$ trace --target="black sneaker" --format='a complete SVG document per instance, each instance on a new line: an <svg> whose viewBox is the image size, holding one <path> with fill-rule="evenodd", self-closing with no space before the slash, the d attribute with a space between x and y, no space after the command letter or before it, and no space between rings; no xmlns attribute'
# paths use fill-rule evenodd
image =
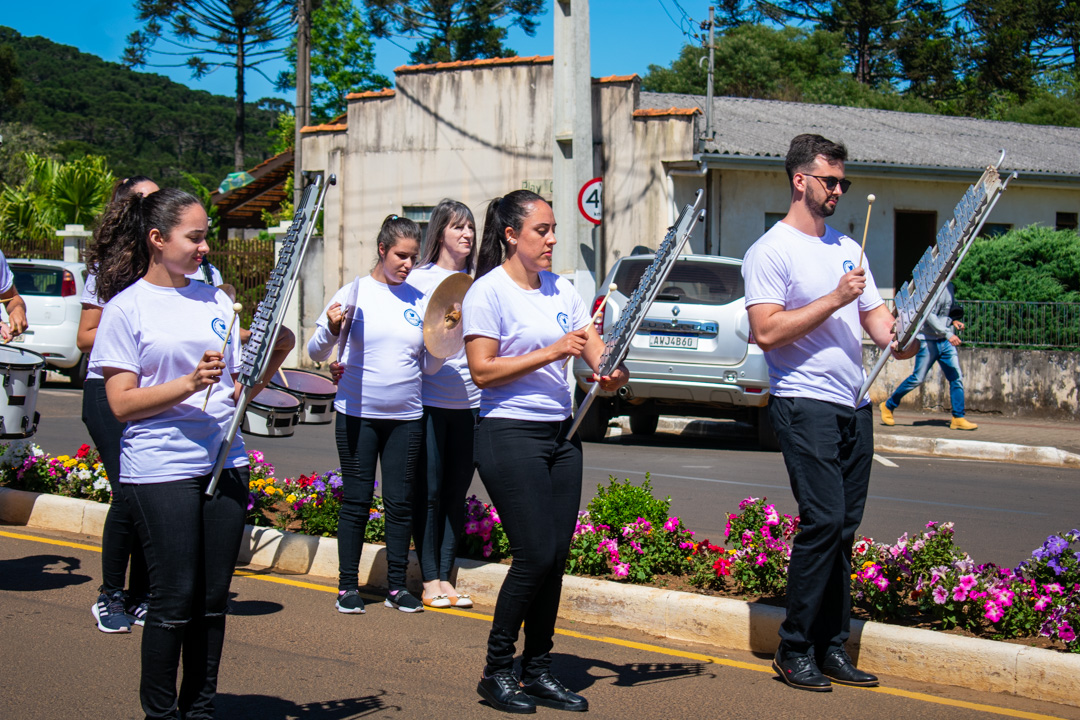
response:
<svg viewBox="0 0 1080 720"><path fill-rule="evenodd" d="M876 687L879 683L878 678L857 668L843 648L837 648L828 653L821 664L821 673L834 682L846 685L865 687Z"/></svg>
<svg viewBox="0 0 1080 720"><path fill-rule="evenodd" d="M525 693L511 670L503 670L481 678L477 687L477 693L493 707L504 712L518 714L530 714L536 712L536 703L533 698Z"/></svg>
<svg viewBox="0 0 1080 720"><path fill-rule="evenodd" d="M588 710L588 702L584 697L569 690L556 678L550 672L546 672L538 678L523 685L522 689L536 704L551 708L575 712L584 712Z"/></svg>
<svg viewBox="0 0 1080 720"><path fill-rule="evenodd" d="M125 613L123 592L119 590L110 595L101 592L97 601L92 607L92 613L96 621L99 630L106 633L131 633L130 623Z"/></svg>
<svg viewBox="0 0 1080 720"><path fill-rule="evenodd" d="M397 609L409 613L423 612L424 607L421 601L412 595L406 590L400 590L396 591L392 591L388 594L384 603L386 607Z"/></svg>
<svg viewBox="0 0 1080 720"><path fill-rule="evenodd" d="M792 687L803 690L818 692L828 692L832 690L830 681L820 671L813 657L807 654L785 653L778 649L772 663L772 667L785 683Z"/></svg>
<svg viewBox="0 0 1080 720"><path fill-rule="evenodd" d="M144 597L137 601L128 602L125 612L131 624L137 626L144 626L145 622L145 618L148 611L148 598Z"/></svg>
<svg viewBox="0 0 1080 720"><path fill-rule="evenodd" d="M365 605L357 589L352 589L339 592L336 603L336 607L339 612L349 614L365 614Z"/></svg>

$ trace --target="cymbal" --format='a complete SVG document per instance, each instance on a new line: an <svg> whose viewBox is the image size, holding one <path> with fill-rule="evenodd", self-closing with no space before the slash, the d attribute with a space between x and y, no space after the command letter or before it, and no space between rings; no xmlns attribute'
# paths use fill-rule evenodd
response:
<svg viewBox="0 0 1080 720"><path fill-rule="evenodd" d="M442 281L432 294L428 302L424 318L424 340L427 350L432 356L445 359L459 352L464 344L462 317L462 302L473 280L467 273L455 273Z"/></svg>

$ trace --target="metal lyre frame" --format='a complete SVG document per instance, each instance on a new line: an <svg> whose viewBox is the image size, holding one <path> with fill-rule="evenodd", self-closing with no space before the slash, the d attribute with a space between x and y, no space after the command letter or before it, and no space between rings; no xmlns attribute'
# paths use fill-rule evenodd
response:
<svg viewBox="0 0 1080 720"><path fill-rule="evenodd" d="M943 289L953 277L960 263L969 251L990 213L1011 180L1017 177L1015 171L1002 181L998 171L1005 157L1005 150L1001 150L1001 155L996 165L987 167L978 181L967 190L954 210L954 216L939 229L936 244L928 248L914 268L912 280L905 283L895 297L897 315L895 337L901 351L907 349L926 321L929 311ZM856 396L857 403L864 397L892 353L886 347Z"/></svg>
<svg viewBox="0 0 1080 720"><path fill-rule="evenodd" d="M320 175L304 191L282 245L279 259L266 284L266 294L257 309L251 327L251 337L244 348L237 382L245 386L237 405L236 412L223 441L205 494L212 496L230 451L233 440L242 423L248 405L255 395L254 388L263 374L284 320L283 315L298 281L300 267L329 187L336 184L336 176L331 174L325 187Z"/></svg>
<svg viewBox="0 0 1080 720"><path fill-rule="evenodd" d="M698 189L693 204L685 205L676 220L655 252L655 259L645 271L613 328L598 366L598 376L610 375L626 357L632 340L636 334L663 283L671 271L695 225L704 218L704 210L698 211L704 199L704 191ZM593 384L577 409L573 422L566 436L572 439L599 389L599 382Z"/></svg>

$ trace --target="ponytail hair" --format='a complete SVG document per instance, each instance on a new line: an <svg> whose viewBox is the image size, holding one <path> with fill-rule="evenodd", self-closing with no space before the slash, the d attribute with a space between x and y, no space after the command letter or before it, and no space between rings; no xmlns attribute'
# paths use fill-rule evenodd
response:
<svg viewBox="0 0 1080 720"><path fill-rule="evenodd" d="M144 175L136 175L130 177L124 178L117 181L113 188L109 203L111 205L124 200L133 193L136 186L145 182L156 184L153 179Z"/></svg>
<svg viewBox="0 0 1080 720"><path fill-rule="evenodd" d="M377 239L378 262L382 262L385 253L397 244L401 239L410 238L416 240L419 244L421 237L421 231L419 225L414 221L391 213L385 218L380 228Z"/></svg>
<svg viewBox="0 0 1080 720"><path fill-rule="evenodd" d="M443 238L446 229L464 220L473 225L474 231L474 236L469 255L466 259L465 271L470 274L474 269L478 243L475 233L475 219L470 209L463 203L445 198L432 210L420 263L422 265L436 262L441 251Z"/></svg>
<svg viewBox="0 0 1080 720"><path fill-rule="evenodd" d="M184 211L191 205L201 205L200 201L191 195L178 189L166 188L145 196L130 192L121 201L109 205L94 233L94 242L87 252L87 267L96 277L96 293L101 302L107 302L146 274L150 265L149 232L156 228L166 238L178 224Z"/></svg>
<svg viewBox="0 0 1080 720"><path fill-rule="evenodd" d="M495 198L489 203L485 219L482 242L479 253L476 277L478 279L503 263L508 253L507 243L505 233L506 228L511 228L516 235L523 230L524 221L537 201L546 202L539 194L526 190L516 190L500 198Z"/></svg>

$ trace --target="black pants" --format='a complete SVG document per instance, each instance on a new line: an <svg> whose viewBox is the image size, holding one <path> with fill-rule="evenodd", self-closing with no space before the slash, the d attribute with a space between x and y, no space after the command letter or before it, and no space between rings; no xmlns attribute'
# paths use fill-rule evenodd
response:
<svg viewBox="0 0 1080 720"><path fill-rule="evenodd" d="M124 590L130 559L129 597L137 600L148 593L149 581L145 558L135 525L135 519L125 500L119 484L121 444L125 424L116 419L108 404L103 379L89 379L84 384L82 419L99 454L111 486L112 498L103 528L102 539L102 592L109 594Z"/></svg>
<svg viewBox="0 0 1080 720"><path fill-rule="evenodd" d="M147 719L174 718L177 706L186 720L202 720L214 717L213 704L224 637L229 586L242 539L250 475L246 468L224 470L212 498L205 494L210 476L153 484L124 484L121 489L133 512L145 548L150 577L151 596L141 644L142 665L140 699ZM178 694L175 682L182 657L183 675Z"/></svg>
<svg viewBox="0 0 1080 720"><path fill-rule="evenodd" d="M770 416L781 446L800 517L800 532L795 536L788 574L786 618L779 631L784 651L815 654L819 659L832 649L842 647L850 635L850 581L852 548L856 531L861 521L867 494L873 455L872 411L869 405L856 409L813 399L773 397L770 401Z"/></svg>
<svg viewBox="0 0 1080 720"><path fill-rule="evenodd" d="M518 632L524 622L525 638L522 656L522 680L528 682L542 675L550 666L555 624L561 595L562 579L580 503L582 475L582 450L577 434L571 441L564 437L571 421L539 422L491 418L481 419L477 427L475 457L480 476L500 516L514 557L497 599L487 650L485 674L512 668Z"/></svg>
<svg viewBox="0 0 1080 720"><path fill-rule="evenodd" d="M382 491L385 513L388 587L392 591L405 590L412 519L413 490L422 454L423 436L423 420L368 419L338 413L336 420L336 438L340 460L344 494L339 515L338 538L340 591L358 587L358 567L375 486L376 463L381 462Z"/></svg>
<svg viewBox="0 0 1080 720"><path fill-rule="evenodd" d="M464 529L465 499L475 471L473 452L475 422L478 411L470 409L449 409L424 406L425 454L425 472L419 473L415 495L414 512L414 539L424 581L440 580L449 581L454 566L459 540Z"/></svg>

